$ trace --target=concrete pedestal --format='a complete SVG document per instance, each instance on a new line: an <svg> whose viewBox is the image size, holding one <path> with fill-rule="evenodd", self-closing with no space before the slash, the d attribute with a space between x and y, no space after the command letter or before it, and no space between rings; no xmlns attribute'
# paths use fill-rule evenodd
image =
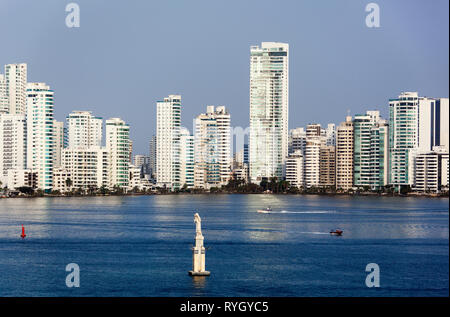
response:
<svg viewBox="0 0 450 317"><path fill-rule="evenodd" d="M195 245L192 249L192 270L188 272L190 276L209 276L210 272L205 270L205 249L203 244L204 238L201 231L201 219L197 213L196 213L194 217L194 221L197 225L196 230Z"/></svg>

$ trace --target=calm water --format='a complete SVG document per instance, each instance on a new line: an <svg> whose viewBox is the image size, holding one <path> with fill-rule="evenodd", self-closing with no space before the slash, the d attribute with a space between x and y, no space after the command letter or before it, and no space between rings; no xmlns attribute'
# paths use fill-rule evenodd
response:
<svg viewBox="0 0 450 317"><path fill-rule="evenodd" d="M449 296L449 199L410 198L287 196L251 195L173 196L10 199L0 199L0 296ZM191 267L191 247L195 237L194 211L198 211L202 217L205 240L207 269L213 274L209 277L193 279L186 274ZM81 288L67 288L65 266L73 261L81 267ZM376 262L381 270L380 289L365 287L366 264ZM342 237L329 236L329 230L338 227L345 231ZM255 211L270 205L275 211L271 214L260 214ZM28 236L23 242L19 237L22 223L26 226Z"/></svg>

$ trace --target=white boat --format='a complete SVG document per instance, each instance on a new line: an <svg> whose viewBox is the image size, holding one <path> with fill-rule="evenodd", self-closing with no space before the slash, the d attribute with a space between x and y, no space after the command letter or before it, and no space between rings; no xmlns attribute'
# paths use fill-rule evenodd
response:
<svg viewBox="0 0 450 317"><path fill-rule="evenodd" d="M265 209L260 209L256 211L259 213L270 213L272 211L271 207L269 207Z"/></svg>

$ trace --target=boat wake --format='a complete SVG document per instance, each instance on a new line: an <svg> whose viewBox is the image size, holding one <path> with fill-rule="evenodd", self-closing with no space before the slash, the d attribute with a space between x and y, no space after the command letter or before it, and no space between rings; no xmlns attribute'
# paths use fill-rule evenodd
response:
<svg viewBox="0 0 450 317"><path fill-rule="evenodd" d="M295 211L281 210L283 211L275 212L270 212L273 213L278 213L301 214L327 214L336 213L333 211Z"/></svg>

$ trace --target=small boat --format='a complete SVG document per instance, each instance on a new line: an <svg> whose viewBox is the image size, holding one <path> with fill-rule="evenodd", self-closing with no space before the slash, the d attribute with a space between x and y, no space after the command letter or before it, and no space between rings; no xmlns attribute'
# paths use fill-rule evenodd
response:
<svg viewBox="0 0 450 317"><path fill-rule="evenodd" d="M23 239L26 237L25 230L24 226L22 224L22 233L20 237Z"/></svg>
<svg viewBox="0 0 450 317"><path fill-rule="evenodd" d="M343 231L339 229L336 229L331 231L330 232L331 235L341 236L343 232Z"/></svg>
<svg viewBox="0 0 450 317"><path fill-rule="evenodd" d="M267 207L266 209L260 209L256 211L259 213L270 213L272 211L271 207Z"/></svg>

